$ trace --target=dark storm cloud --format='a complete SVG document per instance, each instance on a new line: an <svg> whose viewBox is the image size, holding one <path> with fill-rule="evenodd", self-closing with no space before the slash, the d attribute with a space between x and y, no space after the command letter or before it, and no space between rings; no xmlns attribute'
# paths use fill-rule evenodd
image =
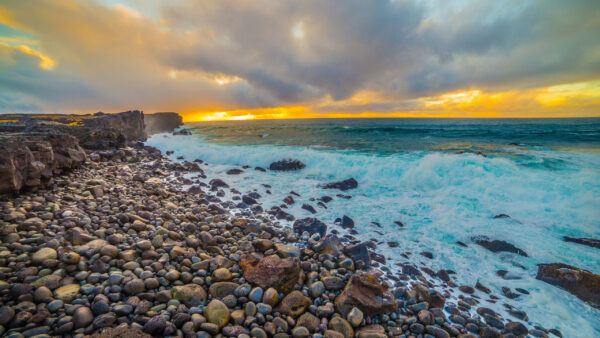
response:
<svg viewBox="0 0 600 338"><path fill-rule="evenodd" d="M107 7L94 2L73 0L35 1L7 0L0 4L0 9L8 12L9 24L39 39L40 50L59 63L53 70L40 69L31 55L21 54L9 63L7 53L0 54L0 99L2 112L39 107L46 110L147 107L184 110L217 108L228 109L269 107L285 105L314 105L327 100L346 100L359 91L376 92L392 100L367 106L374 111L403 109L402 101L460 89L506 90L598 79L600 73L600 1L516 0L423 1L411 0L265 1L193 1L147 2L136 0L122 0L131 7ZM224 85L214 80L223 76L236 80ZM145 18L143 13L157 13Z"/></svg>

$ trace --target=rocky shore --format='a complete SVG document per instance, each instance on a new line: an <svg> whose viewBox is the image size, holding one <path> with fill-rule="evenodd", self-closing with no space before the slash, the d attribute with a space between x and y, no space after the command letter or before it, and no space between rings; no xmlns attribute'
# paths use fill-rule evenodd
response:
<svg viewBox="0 0 600 338"><path fill-rule="evenodd" d="M241 192L221 180L206 177L201 159L190 162L172 162L155 149L129 139L113 148L77 150L72 161L81 157L82 161L55 175L41 188L0 200L0 335L11 337L56 336L131 337L160 336L197 337L479 337L563 336L558 330L531 326L525 313L507 305L511 318L504 318L483 303L501 301L482 283L472 286L459 286L452 282L452 270L430 271L426 267L404 266L401 274L391 275L372 242L358 242L348 235L343 236L316 218L295 219L291 228L279 221L289 219L283 210L275 208L264 211L257 191ZM560 279L566 266L541 268L539 278ZM524 254L516 248L485 239L478 239L478 245ZM325 185L325 189L350 190L358 184L354 178ZM590 297L598 276L585 274L586 290L578 289L582 299ZM42 162L49 168L65 168L62 161ZM45 159L43 151L29 149L35 159ZM236 195L232 200L224 200L224 188ZM445 287L443 293L434 288L431 278ZM291 161L275 167L288 171ZM351 219L341 219L340 224L350 226ZM453 301L449 289L459 294ZM292 162L295 171L301 165Z"/></svg>

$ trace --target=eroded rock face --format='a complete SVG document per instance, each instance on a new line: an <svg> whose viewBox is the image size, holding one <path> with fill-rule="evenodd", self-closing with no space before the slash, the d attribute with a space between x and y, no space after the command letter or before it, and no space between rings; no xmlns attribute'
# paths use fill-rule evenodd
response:
<svg viewBox="0 0 600 338"><path fill-rule="evenodd" d="M170 132L179 127L183 125L182 117L178 114L173 112L159 112L152 114L144 114L145 131L148 136L159 133Z"/></svg>
<svg viewBox="0 0 600 338"><path fill-rule="evenodd" d="M69 135L57 133L27 133L4 134L0 140L0 195L20 192L23 188L43 185L51 180L53 175L59 174L66 170L74 168L85 162L86 158L85 151L80 147L76 138Z"/></svg>
<svg viewBox="0 0 600 338"><path fill-rule="evenodd" d="M272 287L283 293L290 292L298 281L301 273L299 262L297 258L288 258L282 259L276 255L267 256L259 260L258 258L252 255L245 255L242 260L241 265L244 277L250 282L259 286L264 289Z"/></svg>
<svg viewBox="0 0 600 338"><path fill-rule="evenodd" d="M580 269L563 263L555 263L551 264L539 264L536 279L541 280L552 285L558 286L573 294L582 300L587 302L596 308L600 308L600 276L594 274L589 271Z"/></svg>
<svg viewBox="0 0 600 338"><path fill-rule="evenodd" d="M377 276L370 273L360 272L352 276L348 282L340 295L336 297L335 302L336 308L345 318L354 306L359 309L368 316L374 316L380 314L396 311L398 305L393 295Z"/></svg>

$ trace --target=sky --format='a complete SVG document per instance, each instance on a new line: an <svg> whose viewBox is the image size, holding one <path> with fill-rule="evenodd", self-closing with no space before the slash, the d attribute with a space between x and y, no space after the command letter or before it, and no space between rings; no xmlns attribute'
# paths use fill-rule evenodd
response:
<svg viewBox="0 0 600 338"><path fill-rule="evenodd" d="M323 0L281 1L261 0L1 0L0 5L0 113L72 113L115 112L139 108L145 112L172 111L181 113L186 121L234 119L345 117L571 117L600 116L600 0Z"/></svg>

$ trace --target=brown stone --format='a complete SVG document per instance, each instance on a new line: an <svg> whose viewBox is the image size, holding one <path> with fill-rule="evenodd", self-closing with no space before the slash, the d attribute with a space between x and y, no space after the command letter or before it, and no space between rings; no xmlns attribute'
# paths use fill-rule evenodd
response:
<svg viewBox="0 0 600 338"><path fill-rule="evenodd" d="M293 291L283 298L279 305L275 310L284 314L294 317L301 315L312 303L310 299L302 294L300 291Z"/></svg>
<svg viewBox="0 0 600 338"><path fill-rule="evenodd" d="M573 294L582 300L597 308L600 308L600 276L594 274L589 271L577 268L566 264L558 263L552 264L539 264L536 279L541 280L552 285L558 286Z"/></svg>
<svg viewBox="0 0 600 338"><path fill-rule="evenodd" d="M280 292L288 293L292 290L299 279L301 271L298 258L288 258L282 259L276 255L273 255L259 259L252 255L247 255L242 258L241 265L244 277L250 282L255 284L265 289L272 287L276 289Z"/></svg>
<svg viewBox="0 0 600 338"><path fill-rule="evenodd" d="M342 292L335 300L335 304L336 308L343 316L347 316L353 307L359 308L365 315L370 316L397 311L397 303L392 294L387 287L383 285L380 279L376 276L372 274L363 272L359 272L352 276Z"/></svg>

